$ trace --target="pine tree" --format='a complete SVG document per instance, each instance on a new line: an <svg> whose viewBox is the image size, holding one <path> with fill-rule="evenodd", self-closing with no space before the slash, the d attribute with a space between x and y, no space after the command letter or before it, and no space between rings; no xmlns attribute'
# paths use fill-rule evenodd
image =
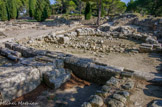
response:
<svg viewBox="0 0 162 107"><path fill-rule="evenodd" d="M34 16L35 10L36 0L29 0L29 16L32 17Z"/></svg>
<svg viewBox="0 0 162 107"><path fill-rule="evenodd" d="M45 15L44 13L46 19L47 18L50 16L51 16L51 8L50 1L49 0L45 0L45 7L44 11Z"/></svg>
<svg viewBox="0 0 162 107"><path fill-rule="evenodd" d="M85 19L87 20L91 19L92 13L91 6L90 2L86 2L85 15Z"/></svg>
<svg viewBox="0 0 162 107"><path fill-rule="evenodd" d="M48 18L51 14L51 9L49 0L37 0L35 8L35 13L34 17L37 21L41 22L46 20L46 18Z"/></svg>
<svg viewBox="0 0 162 107"><path fill-rule="evenodd" d="M1 19L2 21L6 21L7 20L7 16L6 3L3 1L0 8L1 10Z"/></svg>
<svg viewBox="0 0 162 107"><path fill-rule="evenodd" d="M43 0L37 0L35 8L35 12L34 17L37 21L42 21L42 13L44 9L44 7L42 3Z"/></svg>
<svg viewBox="0 0 162 107"><path fill-rule="evenodd" d="M11 19L15 19L17 15L17 11L16 0L7 0L7 6L9 21L11 17Z"/></svg>

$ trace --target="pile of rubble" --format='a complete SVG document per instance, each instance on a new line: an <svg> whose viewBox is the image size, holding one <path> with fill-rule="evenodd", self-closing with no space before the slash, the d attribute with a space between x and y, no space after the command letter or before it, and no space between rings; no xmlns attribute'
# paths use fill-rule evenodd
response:
<svg viewBox="0 0 162 107"><path fill-rule="evenodd" d="M143 32L149 32L153 34L157 37L161 39L162 37L162 19L160 18L156 18L152 16L147 16L147 19L145 16L145 19L142 15L138 14L125 14L120 16L119 16L113 19L113 25L116 26L130 25L134 25L139 27L142 33Z"/></svg>
<svg viewBox="0 0 162 107"><path fill-rule="evenodd" d="M0 31L9 31L16 30L25 29L29 29L38 28L40 25L38 23L34 22L30 23L32 22L0 22Z"/></svg>
<svg viewBox="0 0 162 107"><path fill-rule="evenodd" d="M105 31L102 31L98 29L97 30L90 28L84 28L78 29L75 31L66 33L63 35L57 35L54 33L52 33L52 32L42 38L37 38L38 41L44 41L47 43L53 43L59 46L55 46L57 47L65 47L63 48L70 47L76 49L80 49L89 50L95 52L101 52L106 53L113 52L117 52L121 53L126 52L131 52L135 53L139 52L143 53L144 52L160 52L162 51L162 47L160 43L158 41L156 37L150 34L143 33L139 33L137 29L130 27L126 26L122 26L115 28L109 26L109 30ZM134 41L134 40L137 42L137 45L132 46L132 45L127 44L117 41L120 39L124 39ZM101 28L99 29L105 29L105 27ZM139 43L142 46L138 46Z"/></svg>

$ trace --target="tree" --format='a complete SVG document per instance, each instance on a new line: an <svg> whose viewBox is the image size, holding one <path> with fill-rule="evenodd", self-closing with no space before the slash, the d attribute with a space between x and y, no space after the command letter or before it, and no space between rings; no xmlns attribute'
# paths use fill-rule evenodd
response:
<svg viewBox="0 0 162 107"><path fill-rule="evenodd" d="M92 13L91 14L92 9L91 11L91 6L90 2L86 2L85 15L85 19L87 20L91 19Z"/></svg>
<svg viewBox="0 0 162 107"><path fill-rule="evenodd" d="M15 19L17 16L17 9L16 0L7 0L7 10L8 16L8 20L13 19Z"/></svg>
<svg viewBox="0 0 162 107"><path fill-rule="evenodd" d="M45 7L46 15L45 15L47 19L50 15L51 17L51 5L49 0L45 0Z"/></svg>
<svg viewBox="0 0 162 107"><path fill-rule="evenodd" d="M36 0L29 0L29 16L32 17L33 17L35 12L35 8Z"/></svg>
<svg viewBox="0 0 162 107"><path fill-rule="evenodd" d="M7 15L6 4L3 0L0 5L1 13L0 17L1 15L1 20L4 21L8 20L7 19Z"/></svg>
<svg viewBox="0 0 162 107"><path fill-rule="evenodd" d="M102 0L83 0L81 1L87 2L92 1L93 2L97 2L98 8L98 14L97 23L96 23L99 27L100 23L101 13L102 4Z"/></svg>
<svg viewBox="0 0 162 107"><path fill-rule="evenodd" d="M35 8L35 12L34 17L36 20L40 22L45 20L43 16L44 8L45 4L44 6L44 0L37 0Z"/></svg>
<svg viewBox="0 0 162 107"><path fill-rule="evenodd" d="M76 5L74 1L72 0L67 0L66 3L66 12L68 13L74 11L76 9Z"/></svg>
<svg viewBox="0 0 162 107"><path fill-rule="evenodd" d="M130 0L130 2L129 2L127 7L127 11L131 11L140 13L142 11L145 13L150 14L156 16L162 16L162 0L134 0L136 1Z"/></svg>
<svg viewBox="0 0 162 107"><path fill-rule="evenodd" d="M101 14L102 4L102 0L97 0L98 4L97 2L98 6L98 15L97 24L99 27L100 23Z"/></svg>
<svg viewBox="0 0 162 107"><path fill-rule="evenodd" d="M37 21L41 22L46 20L46 18L48 18L51 14L51 10L49 2L49 0L37 0L35 8L35 13L34 17Z"/></svg>
<svg viewBox="0 0 162 107"><path fill-rule="evenodd" d="M107 16L117 14L125 12L126 8L126 4L123 2L119 0L104 0L104 3L108 5L105 5L104 9L105 7L107 11L107 15L109 15Z"/></svg>
<svg viewBox="0 0 162 107"><path fill-rule="evenodd" d="M135 9L135 5L134 0L130 0L127 5L127 11L133 11L134 13Z"/></svg>

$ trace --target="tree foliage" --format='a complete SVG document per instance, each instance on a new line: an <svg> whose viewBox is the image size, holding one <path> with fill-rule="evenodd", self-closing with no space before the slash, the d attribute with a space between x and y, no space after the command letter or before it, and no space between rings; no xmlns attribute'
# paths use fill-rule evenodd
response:
<svg viewBox="0 0 162 107"><path fill-rule="evenodd" d="M32 17L33 17L35 12L35 8L36 0L29 0L29 16Z"/></svg>
<svg viewBox="0 0 162 107"><path fill-rule="evenodd" d="M139 13L143 12L143 13L152 15L157 16L162 16L162 0L130 0L130 1L127 6L127 11L138 12Z"/></svg>
<svg viewBox="0 0 162 107"><path fill-rule="evenodd" d="M126 9L126 4L123 2L119 0L104 0L104 3L107 5L104 5L104 7L107 11L107 15L112 15L122 13L124 13Z"/></svg>
<svg viewBox="0 0 162 107"><path fill-rule="evenodd" d="M85 19L87 20L91 19L92 14L91 11L92 13L91 6L90 2L86 2L85 15Z"/></svg>
<svg viewBox="0 0 162 107"><path fill-rule="evenodd" d="M34 17L37 21L41 22L46 20L46 18L48 18L51 14L51 10L50 6L49 2L50 4L49 0L37 0L35 8L35 13Z"/></svg>
<svg viewBox="0 0 162 107"><path fill-rule="evenodd" d="M76 8L76 5L74 1L72 0L67 0L66 3L67 8L66 9L67 11L65 12L69 13L73 11L74 12Z"/></svg>
<svg viewBox="0 0 162 107"><path fill-rule="evenodd" d="M7 0L7 7L8 13L8 17L9 21L11 19L16 19L17 15L17 1L15 0Z"/></svg>
<svg viewBox="0 0 162 107"><path fill-rule="evenodd" d="M6 21L8 19L7 16L7 15L6 2L2 1L0 1L0 8L1 12L0 10L1 15L0 13L1 19L2 21Z"/></svg>

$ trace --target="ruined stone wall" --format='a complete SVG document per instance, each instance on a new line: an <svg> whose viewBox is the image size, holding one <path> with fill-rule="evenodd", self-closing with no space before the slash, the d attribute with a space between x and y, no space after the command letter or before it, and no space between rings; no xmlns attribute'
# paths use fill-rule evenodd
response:
<svg viewBox="0 0 162 107"><path fill-rule="evenodd" d="M143 27L148 27L151 31L155 31L153 33L158 36L162 37L162 18L160 19L161 18L157 19L154 19L154 18L139 20L137 17L133 22L133 23L131 24L136 25Z"/></svg>

